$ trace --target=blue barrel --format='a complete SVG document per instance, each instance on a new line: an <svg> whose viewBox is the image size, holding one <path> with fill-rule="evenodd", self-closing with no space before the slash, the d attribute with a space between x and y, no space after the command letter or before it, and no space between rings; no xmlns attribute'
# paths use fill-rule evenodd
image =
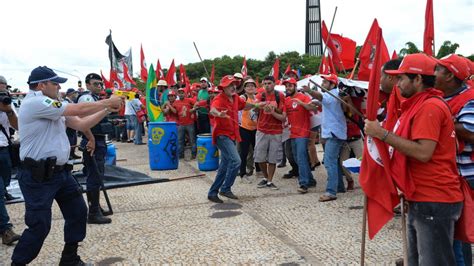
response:
<svg viewBox="0 0 474 266"><path fill-rule="evenodd" d="M148 139L149 159L149 163L151 170L173 170L178 168L179 159L177 153L178 147L178 143L177 126L176 122L150 122L148 126Z"/></svg>
<svg viewBox="0 0 474 266"><path fill-rule="evenodd" d="M116 147L112 142L108 142L107 145L107 150L105 158L105 164L108 165L116 165Z"/></svg>
<svg viewBox="0 0 474 266"><path fill-rule="evenodd" d="M207 134L199 134L197 138L197 156L198 166L199 170L204 171L212 171L217 169L219 165L219 155L218 150L216 146L212 144L212 138L211 134L205 133Z"/></svg>

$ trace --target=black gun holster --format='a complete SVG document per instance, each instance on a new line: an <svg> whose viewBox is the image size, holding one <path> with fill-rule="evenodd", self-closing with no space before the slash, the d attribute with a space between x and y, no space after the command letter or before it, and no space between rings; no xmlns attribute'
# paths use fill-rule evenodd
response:
<svg viewBox="0 0 474 266"><path fill-rule="evenodd" d="M54 156L45 159L37 160L27 157L20 163L22 168L30 171L32 175L32 178L38 182L42 182L50 180L53 177L54 173L65 169L65 166L57 166L56 163L57 158Z"/></svg>

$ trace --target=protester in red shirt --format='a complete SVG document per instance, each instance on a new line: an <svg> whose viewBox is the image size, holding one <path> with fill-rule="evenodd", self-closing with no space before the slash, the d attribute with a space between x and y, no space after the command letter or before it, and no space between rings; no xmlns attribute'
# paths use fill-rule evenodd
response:
<svg viewBox="0 0 474 266"><path fill-rule="evenodd" d="M245 108L250 109L256 105L247 103L236 94L236 86L239 82L231 75L227 75L222 78L218 87L221 92L214 100L211 105L210 115L215 116L215 124L212 129L212 135L213 141L219 150L220 158L220 164L215 179L208 192L208 199L213 202L220 203L224 203L217 194L233 199L238 199L238 197L232 193L231 188L234 182L240 167L241 160L236 147L236 142L241 140L239 132L238 117L238 111Z"/></svg>
<svg viewBox="0 0 474 266"><path fill-rule="evenodd" d="M179 88L178 93L179 99L174 102L171 109L173 113L177 114L178 132L178 138L179 142L178 151L179 157L180 159L184 158L185 137L185 133L187 134L190 143L192 147L192 159L195 159L197 154L196 145L196 139L194 127L194 113L192 110L195 102L193 99L185 97L185 92L184 88Z"/></svg>
<svg viewBox="0 0 474 266"><path fill-rule="evenodd" d="M173 112L172 109L176 109L173 106L173 105L176 100L177 96L175 92L174 91L170 91L168 95L168 101L163 104L163 111L165 115L165 118L167 122L177 122L178 120L177 112Z"/></svg>
<svg viewBox="0 0 474 266"><path fill-rule="evenodd" d="M308 192L308 188L312 180L314 180L310 167L310 163L308 153L308 146L310 131L310 111L314 111L318 108L311 102L311 98L306 95L296 91L297 81L293 78L282 81L284 86L285 84L287 96L285 100L285 107L290 128L290 139L292 154L296 163L297 163L299 176L299 185L298 192L303 194Z"/></svg>
<svg viewBox="0 0 474 266"><path fill-rule="evenodd" d="M425 54L410 54L404 58L398 70L386 70L388 74L399 74L398 86L403 97L407 98L402 104L402 113L393 132L381 127L378 121L365 120L365 131L367 135L378 138L388 144L393 150L391 161L391 176L408 201L407 235L408 239L408 265L456 265L453 249L454 225L460 216L462 208L463 195L460 186L460 179L456 166L456 144L453 120L447 103L441 99L442 93L433 88L435 81L434 73L436 62Z"/></svg>
<svg viewBox="0 0 474 266"><path fill-rule="evenodd" d="M278 160L282 157L282 138L283 124L286 120L285 99L283 93L274 90L275 80L273 76L268 76L263 79L263 84L265 88L264 92L258 94L256 98L262 105L263 109L259 111L259 116L257 122L257 128L255 149L254 152L255 162L259 164L264 176L263 180L256 186L259 188L265 188L278 189L273 182L272 182Z"/></svg>

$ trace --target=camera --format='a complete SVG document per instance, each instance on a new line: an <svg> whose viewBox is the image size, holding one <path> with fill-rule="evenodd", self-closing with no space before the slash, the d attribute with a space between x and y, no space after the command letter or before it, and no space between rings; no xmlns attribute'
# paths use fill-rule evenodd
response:
<svg viewBox="0 0 474 266"><path fill-rule="evenodd" d="M9 93L7 92L0 92L0 103L4 104L5 105L10 105L12 103L12 99Z"/></svg>

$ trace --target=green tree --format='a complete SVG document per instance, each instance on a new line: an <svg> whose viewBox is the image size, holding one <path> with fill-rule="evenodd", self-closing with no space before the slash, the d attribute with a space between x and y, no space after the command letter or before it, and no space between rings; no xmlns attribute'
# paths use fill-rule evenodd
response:
<svg viewBox="0 0 474 266"><path fill-rule="evenodd" d="M459 44L455 43L451 43L451 41L447 40L448 41L444 41L444 42L440 47L436 56L437 58L441 58L445 56L456 52L457 48L459 48Z"/></svg>
<svg viewBox="0 0 474 266"><path fill-rule="evenodd" d="M401 57L405 57L408 54L412 54L419 53L420 51L416 45L412 42L408 42L404 45L407 47L401 49L399 53L397 54Z"/></svg>

